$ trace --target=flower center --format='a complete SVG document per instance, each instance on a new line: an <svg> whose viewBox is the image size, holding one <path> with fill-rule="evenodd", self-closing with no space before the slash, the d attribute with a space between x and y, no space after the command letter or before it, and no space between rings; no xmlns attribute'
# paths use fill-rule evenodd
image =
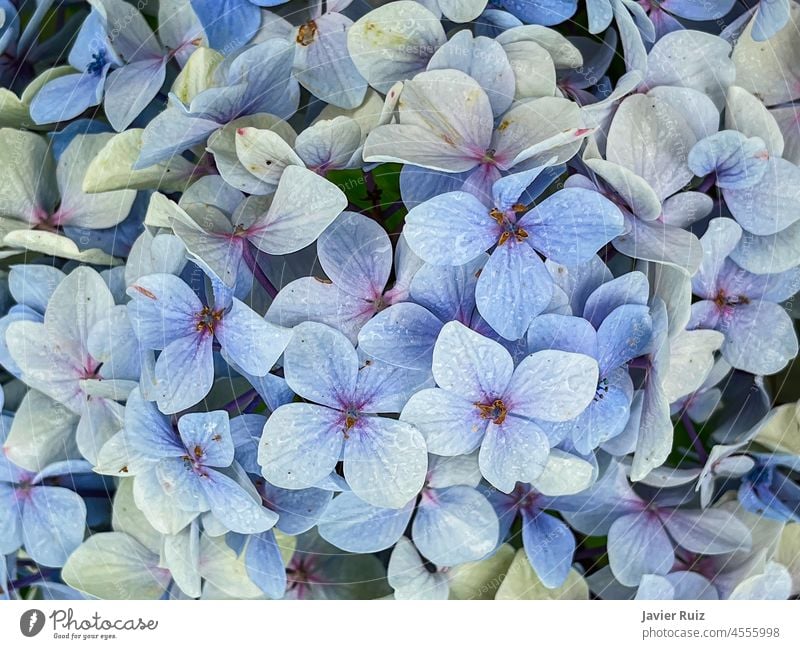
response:
<svg viewBox="0 0 800 649"><path fill-rule="evenodd" d="M480 412L480 416L484 419L491 419L497 426L503 423L508 413L508 409L502 400L496 399L490 404L486 404L476 403L475 405Z"/></svg>
<svg viewBox="0 0 800 649"><path fill-rule="evenodd" d="M592 401L596 401L604 399L609 390L608 381L606 378L601 378L598 382L595 395Z"/></svg>
<svg viewBox="0 0 800 649"><path fill-rule="evenodd" d="M351 406L344 410L345 419L344 420L344 438L349 440L349 432L356 424L359 418L360 414L358 410L353 406Z"/></svg>
<svg viewBox="0 0 800 649"><path fill-rule="evenodd" d="M746 296L742 295L727 295L722 288L720 289L714 299L714 303L721 309L727 307L732 307L740 305L745 305L750 303L750 299Z"/></svg>
<svg viewBox="0 0 800 649"><path fill-rule="evenodd" d="M222 319L223 313L223 309L215 310L208 306L205 306L200 312L196 314L196 330L199 332L206 332L213 334L216 326Z"/></svg>
<svg viewBox="0 0 800 649"><path fill-rule="evenodd" d="M92 54L92 61L86 66L86 72L95 75L100 75L107 63L106 54L105 50L100 50Z"/></svg>
<svg viewBox="0 0 800 649"><path fill-rule="evenodd" d="M193 471L197 474L203 476L207 475L204 470L204 466L202 460L204 452L201 446L196 445L191 451L182 457L185 466L187 470Z"/></svg>
<svg viewBox="0 0 800 649"><path fill-rule="evenodd" d="M296 41L300 46L306 47L313 43L318 30L316 22L312 20L300 26L296 37Z"/></svg>
<svg viewBox="0 0 800 649"><path fill-rule="evenodd" d="M519 243L523 241L529 236L527 231L517 225L516 219L516 215L527 210L526 206L518 203L513 205L510 210L503 211L495 207L489 213L490 217L498 223L503 229L498 239L497 245L504 245L512 236Z"/></svg>

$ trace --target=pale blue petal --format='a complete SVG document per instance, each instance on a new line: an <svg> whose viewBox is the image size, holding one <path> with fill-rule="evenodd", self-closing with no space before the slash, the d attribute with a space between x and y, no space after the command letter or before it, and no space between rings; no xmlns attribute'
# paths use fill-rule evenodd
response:
<svg viewBox="0 0 800 649"><path fill-rule="evenodd" d="M551 349L579 353L593 357L597 357L597 334L591 324L583 318L556 314L543 314L533 319L527 334L528 351L532 353L538 351Z"/></svg>
<svg viewBox="0 0 800 649"><path fill-rule="evenodd" d="M160 461L155 467L154 472L160 486L166 498L170 500L170 504L187 513L202 513L210 510L203 483L208 478L195 472L189 463L182 458L171 458ZM141 475L136 475L136 483L141 479Z"/></svg>
<svg viewBox="0 0 800 649"><path fill-rule="evenodd" d="M163 57L157 57L133 62L111 72L108 77L105 90L104 107L106 115L113 128L119 132L125 130L139 115L147 106L157 94L165 80L167 59Z"/></svg>
<svg viewBox="0 0 800 649"><path fill-rule="evenodd" d="M357 353L351 344L343 334L328 326L319 323L307 322L294 327L292 338L284 353L285 378L292 390L304 398L335 408L347 406L354 397L359 364Z"/></svg>
<svg viewBox="0 0 800 649"><path fill-rule="evenodd" d="M359 370L357 385L355 395L355 401L361 413L399 413L410 397L424 387L432 386L433 382L427 369L420 371L394 366L377 360L367 359Z"/></svg>
<svg viewBox="0 0 800 649"><path fill-rule="evenodd" d="M284 489L265 483L261 490L263 497L268 507L279 515L276 527L286 534L295 535L300 534L312 528L318 521L330 503L333 496L332 492L324 489L313 487L305 489L292 490Z"/></svg>
<svg viewBox="0 0 800 649"><path fill-rule="evenodd" d="M257 32L261 22L259 8L247 0L192 0L192 7L197 15L209 40L210 47L223 51L233 43L241 45L247 44Z"/></svg>
<svg viewBox="0 0 800 649"><path fill-rule="evenodd" d="M402 199L408 210L426 201L442 194L462 190L463 184L472 171L456 173L451 173L424 168L409 164L404 164L400 174L400 189Z"/></svg>
<svg viewBox="0 0 800 649"><path fill-rule="evenodd" d="M773 156L769 158L764 174L760 182L744 188L732 188L723 190L725 202L734 217L744 229L757 235L770 235L782 230L800 219L800 214L790 206L800 203L800 168L785 160Z"/></svg>
<svg viewBox="0 0 800 649"><path fill-rule="evenodd" d="M268 322L240 300L234 298L230 309L224 313L222 320L215 328L214 334L220 343L223 356L228 358L247 373L257 376L262 376L267 374L284 351L292 336L292 331Z"/></svg>
<svg viewBox="0 0 800 649"><path fill-rule="evenodd" d="M166 414L171 414L195 405L207 395L213 385L214 368L211 336L201 335L176 339L160 353L155 366L155 376L157 383L155 390L159 409Z"/></svg>
<svg viewBox="0 0 800 649"><path fill-rule="evenodd" d="M274 526L278 519L278 515L263 506L258 502L234 480L218 471L210 470L207 475L203 485L210 510L217 519L229 530L244 534L250 534L264 531Z"/></svg>
<svg viewBox="0 0 800 649"><path fill-rule="evenodd" d="M367 89L367 82L361 75L350 58L347 45L347 31L352 24L350 19L338 13L329 12L316 19L317 31L312 42L307 46L298 47L294 62L296 79L316 97L334 106L346 109L356 108L362 103Z"/></svg>
<svg viewBox="0 0 800 649"><path fill-rule="evenodd" d="M48 487L40 486L32 489L22 511L22 532L26 551L34 561L45 566L58 567L63 566L70 554L80 545L83 540L86 523L86 507L81 497L73 491L62 487Z"/></svg>
<svg viewBox="0 0 800 649"><path fill-rule="evenodd" d="M515 205L519 204L529 186L533 183L546 167L540 166L532 169L508 175L501 178L494 183L492 187L492 192L493 206L503 211L510 210Z"/></svg>
<svg viewBox="0 0 800 649"><path fill-rule="evenodd" d="M760 375L774 374L784 368L798 353L798 341L791 318L781 306L767 301L762 301L735 307L731 317L722 321L720 325L725 336L722 351L723 356L734 368ZM764 336L765 331L769 331L769 336Z"/></svg>
<svg viewBox="0 0 800 649"><path fill-rule="evenodd" d="M401 419L414 425L422 432L430 452L444 456L455 456L470 452L477 448L486 430L489 420L483 417L473 401L456 392L433 388L420 391L413 395L406 404L401 414Z"/></svg>
<svg viewBox="0 0 800 649"><path fill-rule="evenodd" d="M498 397L506 390L514 370L512 357L500 344L477 333L457 322L450 322L443 327L435 345L433 357L433 374L438 386L476 402L481 402Z"/></svg>
<svg viewBox="0 0 800 649"><path fill-rule="evenodd" d="M631 304L618 307L605 318L597 331L598 351L598 361L602 377L610 371L645 353L652 337L652 320L647 306Z"/></svg>
<svg viewBox="0 0 800 649"><path fill-rule="evenodd" d="M384 228L372 219L354 212L343 212L319 237L317 247L320 264L325 272L335 285L347 293L365 300L375 301L381 299L392 268L392 247L391 242Z"/></svg>
<svg viewBox="0 0 800 649"><path fill-rule="evenodd" d="M124 422L125 426L125 441L131 448L133 452L151 460L155 460L165 457L180 457L186 450L179 440L166 417L161 413L153 402L144 400L139 390L135 389L129 395L126 405Z"/></svg>
<svg viewBox="0 0 800 649"><path fill-rule="evenodd" d="M663 517L664 526L675 543L688 550L699 554L710 555L724 554L738 551L749 552L752 546L751 533L747 526L731 513L720 509L710 509L696 511L688 510L673 510Z"/></svg>
<svg viewBox="0 0 800 649"><path fill-rule="evenodd" d="M608 533L608 552L610 565L615 577L624 585L632 587L638 586L641 579L645 574L665 575L670 571L675 560L673 546L656 515L648 512L638 512L621 516L611 526Z"/></svg>
<svg viewBox="0 0 800 649"><path fill-rule="evenodd" d="M78 116L88 108L99 104L102 98L106 69L102 75L87 73L71 74L54 79L43 86L31 103L30 109L31 117L36 124L47 124L67 120Z"/></svg>
<svg viewBox="0 0 800 649"><path fill-rule="evenodd" d="M646 277L642 272L632 271L603 284L589 296L585 305L583 316L598 329L607 316L620 306L630 304L647 305L650 288Z"/></svg>
<svg viewBox="0 0 800 649"><path fill-rule="evenodd" d="M540 512L531 516L523 509L523 517L522 536L524 549L531 565L544 586L548 588L558 588L564 583L571 569L575 548L575 539L569 528L561 521L550 515Z"/></svg>
<svg viewBox="0 0 800 649"><path fill-rule="evenodd" d="M522 218L519 225L529 233L528 243L554 261L570 268L588 261L599 249L624 231L623 215L614 204L597 192L580 188L566 188L547 198Z"/></svg>
<svg viewBox="0 0 800 649"><path fill-rule="evenodd" d="M766 41L776 34L788 23L791 13L791 4L789 0L761 0L758 7L751 34L754 41Z"/></svg>
<svg viewBox="0 0 800 649"><path fill-rule="evenodd" d="M439 69L457 69L467 74L480 83L488 97L495 115L500 115L512 104L515 92L515 75L502 46L494 40L484 37L473 38L468 29L457 33L446 43L434 53L428 64L428 70Z"/></svg>
<svg viewBox="0 0 800 649"><path fill-rule="evenodd" d="M184 415L178 422L178 427L184 447L206 466L223 467L230 466L234 458L234 447L230 431L230 427L227 413L223 411L212 411L214 412L192 413Z"/></svg>
<svg viewBox="0 0 800 649"><path fill-rule="evenodd" d="M340 458L343 440L344 425L341 412L317 405L302 403L290 403L279 408L271 415L265 424L258 457L265 478L276 486L294 489L313 487L332 472Z"/></svg>
<svg viewBox="0 0 800 649"><path fill-rule="evenodd" d="M319 522L319 533L326 540L342 550L359 553L369 553L378 552L394 545L407 527L414 509L414 500L409 501L405 506L395 509L374 506L362 500L353 493L342 493L332 501Z"/></svg>
<svg viewBox="0 0 800 649"><path fill-rule="evenodd" d="M519 243L513 236L504 243L496 248L483 268L476 287L476 301L478 310L487 323L499 334L509 340L516 340L524 335L533 318L547 308L553 293L553 282L543 263L534 250L526 243Z"/></svg>
<svg viewBox="0 0 800 649"><path fill-rule="evenodd" d="M141 344L148 349L162 349L178 338L197 335L197 316L203 308L199 298L183 280L171 274L155 274L142 277L128 288L128 295L132 298L128 305L128 309L133 329Z"/></svg>
<svg viewBox="0 0 800 649"><path fill-rule="evenodd" d="M750 187L759 182L765 173L769 158L769 153L763 140L758 137L747 137L737 131L725 130L705 138L696 144L689 153L688 164L694 174L701 177L714 173L716 185L725 189L740 189Z"/></svg>
<svg viewBox="0 0 800 649"><path fill-rule="evenodd" d="M419 492L423 484L427 468L427 452L423 436L415 427L406 422L376 417L362 417L350 431L344 446L344 475L354 493L371 504L381 507L402 507Z"/></svg>
<svg viewBox="0 0 800 649"><path fill-rule="evenodd" d="M245 555L247 574L254 583L271 599L281 599L286 591L287 580L286 571L278 544L272 531L268 530L251 536L247 544Z"/></svg>
<svg viewBox="0 0 800 649"><path fill-rule="evenodd" d="M394 305L380 312L363 326L358 335L359 349L375 358L390 364L414 370L430 370L432 364L433 350L443 323L423 306L408 302Z"/></svg>
<svg viewBox="0 0 800 649"><path fill-rule="evenodd" d="M577 8L577 0L497 0L493 4L505 9L527 24L550 26L560 24L573 16Z"/></svg>
<svg viewBox="0 0 800 649"><path fill-rule="evenodd" d="M491 247L499 238L501 231L499 224L489 215L489 209L471 194L464 192L449 192L435 197L411 209L406 216L403 233L411 249L420 257L427 262L438 265L460 265L470 262Z"/></svg>
<svg viewBox="0 0 800 649"><path fill-rule="evenodd" d="M675 15L689 20L696 21L715 20L725 16L731 9L737 0L710 0L699 3L695 0L663 0L659 4L667 11Z"/></svg>
<svg viewBox="0 0 800 649"><path fill-rule="evenodd" d="M475 307L475 287L482 268L488 259L488 255L481 255L465 265L443 267L425 263L418 269L411 282L410 289L411 299L424 307L444 323L455 319L464 324L468 324L474 315Z"/></svg>
<svg viewBox="0 0 800 649"><path fill-rule="evenodd" d="M535 479L543 472L549 451L549 444L547 438L538 426L533 422L509 415L500 426L490 422L479 453L479 463L481 472L488 482L501 491L509 493L513 490L516 482L529 482Z"/></svg>
<svg viewBox="0 0 800 649"><path fill-rule="evenodd" d="M563 421L571 419L581 413L592 400L595 395L599 374L597 362L589 356L556 350L544 350L533 353L521 361L515 371L508 389L503 398L510 412L516 415L549 421Z"/></svg>
<svg viewBox="0 0 800 649"><path fill-rule="evenodd" d="M266 318L269 322L286 327L292 327L307 321L322 323L341 331L354 344L362 327L377 311L376 304L351 295L334 284L316 277L301 277L282 288L270 306Z"/></svg>
<svg viewBox="0 0 800 649"><path fill-rule="evenodd" d="M633 384L626 370L618 368L608 374L602 387L598 386L597 395L584 412L575 419L562 424L568 429L575 448L579 453L586 454L590 453L602 443L619 435L624 429L631 414L631 404L633 396Z"/></svg>
<svg viewBox="0 0 800 649"><path fill-rule="evenodd" d="M499 532L497 515L488 500L474 488L466 486L455 486L442 489L429 489L424 492L412 526L412 537L421 554L437 566L452 566L481 559L495 548Z"/></svg>
<svg viewBox="0 0 800 649"><path fill-rule="evenodd" d="M152 119L142 133L142 147L138 157L133 166L134 170L142 169L178 154L198 144L205 143L210 135L221 127L220 123L210 119L188 115L176 108L168 108Z"/></svg>

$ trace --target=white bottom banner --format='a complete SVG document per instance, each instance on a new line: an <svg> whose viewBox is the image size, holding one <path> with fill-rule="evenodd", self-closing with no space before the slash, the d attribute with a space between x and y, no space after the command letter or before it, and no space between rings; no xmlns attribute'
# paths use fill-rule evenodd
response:
<svg viewBox="0 0 800 649"><path fill-rule="evenodd" d="M247 646L314 647L354 649L379 646L428 649L442 643L454 649L480 647L495 649L542 646L550 640L560 647L613 647L621 649L640 646L755 647L762 649L800 646L800 603L796 601L658 602L623 602L601 601L575 602L520 601L494 602L362 602L196 601L174 602L130 601L52 601L32 600L0 602L0 647L16 648L51 646L161 647L173 642L177 648L218 646L230 649Z"/></svg>

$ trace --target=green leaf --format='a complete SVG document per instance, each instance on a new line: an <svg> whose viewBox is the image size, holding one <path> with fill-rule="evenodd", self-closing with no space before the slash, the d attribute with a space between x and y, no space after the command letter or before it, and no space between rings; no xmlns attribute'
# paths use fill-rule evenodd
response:
<svg viewBox="0 0 800 649"><path fill-rule="evenodd" d="M499 600L586 600L589 596L589 590L586 581L576 570L572 569L563 585L555 589L548 589L541 582L533 570L523 549L519 549L514 558L505 578L499 588L495 598Z"/></svg>
<svg viewBox="0 0 800 649"><path fill-rule="evenodd" d="M157 189L167 192L184 191L192 181L196 165L179 156L175 156L168 160L136 171L132 168L140 152L143 129L131 129L112 137L90 164L83 182L83 190L88 193L94 193L125 189Z"/></svg>

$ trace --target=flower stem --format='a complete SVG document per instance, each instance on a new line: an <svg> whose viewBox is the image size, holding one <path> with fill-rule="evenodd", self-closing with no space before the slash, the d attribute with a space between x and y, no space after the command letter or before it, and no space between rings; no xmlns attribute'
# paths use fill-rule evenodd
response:
<svg viewBox="0 0 800 649"><path fill-rule="evenodd" d="M37 572L25 576L10 582L9 587L9 591L16 591L35 583L38 581L47 579L56 575L58 571L57 569L38 568Z"/></svg>
<svg viewBox="0 0 800 649"><path fill-rule="evenodd" d="M277 295L278 291L266 275L258 263L256 258L253 253L250 242L245 241L242 247L243 259L260 285L273 300Z"/></svg>
<svg viewBox="0 0 800 649"><path fill-rule="evenodd" d="M708 459L708 453L702 443L693 423L687 414L683 413L681 420L696 452L697 452L701 462L705 464Z"/></svg>
<svg viewBox="0 0 800 649"><path fill-rule="evenodd" d="M249 406L258 398L258 392L253 388L248 390L234 399L223 407L230 415L244 413Z"/></svg>

